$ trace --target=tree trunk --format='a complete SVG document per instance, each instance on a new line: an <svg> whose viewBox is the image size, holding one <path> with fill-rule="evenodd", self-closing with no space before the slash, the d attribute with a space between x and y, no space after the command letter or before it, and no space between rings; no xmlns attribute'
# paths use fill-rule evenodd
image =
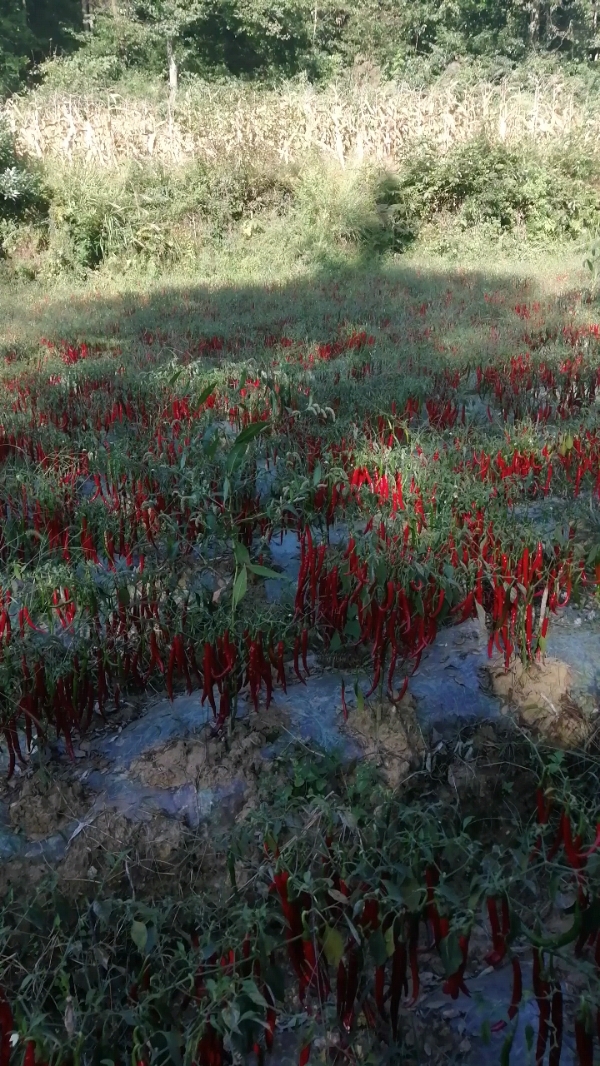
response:
<svg viewBox="0 0 600 1066"><path fill-rule="evenodd" d="M174 52L172 38L167 38L167 52L169 68L169 83L171 100L174 101L178 88L178 70L177 61Z"/></svg>
<svg viewBox="0 0 600 1066"><path fill-rule="evenodd" d="M540 0L532 0L530 7L529 32L531 46L535 46L539 43L541 14L540 7L541 5Z"/></svg>

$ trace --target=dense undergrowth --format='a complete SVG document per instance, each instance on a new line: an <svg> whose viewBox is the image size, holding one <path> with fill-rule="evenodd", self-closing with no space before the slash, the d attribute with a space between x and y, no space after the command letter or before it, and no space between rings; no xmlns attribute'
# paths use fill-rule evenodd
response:
<svg viewBox="0 0 600 1066"><path fill-rule="evenodd" d="M83 164L49 159L43 168L16 154L8 131L3 132L0 160L0 231L6 272L28 277L95 270L102 266L115 270L153 268L180 263L191 265L209 249L222 247L224 240L236 233L258 246L279 245L284 257L313 260L353 249L366 256L400 253L424 241L445 250L466 231L480 247L508 240L514 245L594 239L599 223L597 159L594 147L575 138L554 142L543 148L532 143L510 144L479 135L440 154L439 147L424 140L387 168L369 162L341 167L317 157L285 165L273 158L258 162L195 159L179 165L148 161L97 169Z"/></svg>
<svg viewBox="0 0 600 1066"><path fill-rule="evenodd" d="M255 811L229 835L212 833L212 844L191 834L176 863L158 873L130 855L116 855L77 892L47 877L25 893L13 890L4 901L1 934L3 987L10 991L0 1016L6 1062L10 1056L8 1034L15 1028L14 1062L37 1062L78 1063L211 1064L262 1061L271 1048L291 1061L422 1062L424 1056L438 1062L463 1062L452 1026L427 1014L427 991L435 978L452 1004L482 966L511 968L506 1003L481 1005L481 1038L507 1063L520 1013L535 998L543 1024L526 1036L530 1057L557 1063L576 1032L580 1063L591 1063L598 992L598 841L591 830L597 809L598 760L538 749L511 732L494 734L489 728L467 735L399 792L391 793L368 765L353 770L330 758L287 749L264 784ZM459 765L467 766L472 784L448 787Z"/></svg>

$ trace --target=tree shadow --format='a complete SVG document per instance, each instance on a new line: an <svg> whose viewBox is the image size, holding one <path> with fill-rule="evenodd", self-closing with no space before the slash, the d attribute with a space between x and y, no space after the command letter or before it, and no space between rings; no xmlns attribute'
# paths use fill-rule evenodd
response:
<svg viewBox="0 0 600 1066"><path fill-rule="evenodd" d="M581 297L577 291L563 292L559 281L523 274L503 274L455 267L423 269L409 263L362 262L352 266L326 265L313 273L279 283L216 284L185 279L112 293L89 289L63 300L59 295L35 310L29 330L39 327L39 335L55 341L84 340L121 345L125 356L150 340L175 356L202 356L219 361L251 358L286 338L310 347L323 345L352 330L365 330L374 336L380 350L392 349L410 359L439 360L443 356L457 360L500 358L526 350L528 337L572 319ZM11 311L15 337L19 332L19 307Z"/></svg>

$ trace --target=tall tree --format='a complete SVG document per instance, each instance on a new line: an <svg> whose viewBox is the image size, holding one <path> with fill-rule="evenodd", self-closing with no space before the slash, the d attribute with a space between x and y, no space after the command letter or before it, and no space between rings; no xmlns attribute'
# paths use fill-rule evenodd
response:
<svg viewBox="0 0 600 1066"><path fill-rule="evenodd" d="M178 87L179 69L179 52L182 43L191 27L205 15L207 6L206 0L140 0L135 5L135 14L152 29L155 36L164 42L171 95L175 95Z"/></svg>
<svg viewBox="0 0 600 1066"><path fill-rule="evenodd" d="M0 92L9 91L17 87L28 66L35 41L27 22L26 11L21 0L0 0Z"/></svg>

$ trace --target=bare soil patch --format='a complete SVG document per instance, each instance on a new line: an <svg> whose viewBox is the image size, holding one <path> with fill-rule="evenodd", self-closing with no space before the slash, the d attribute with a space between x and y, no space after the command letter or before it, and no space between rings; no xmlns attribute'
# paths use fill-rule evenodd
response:
<svg viewBox="0 0 600 1066"><path fill-rule="evenodd" d="M425 742L417 719L414 700L408 693L398 706L386 701L366 704L362 710L353 709L344 728L362 746L366 758L373 760L381 771L387 784L393 788L398 787L418 764L425 751Z"/></svg>
<svg viewBox="0 0 600 1066"><path fill-rule="evenodd" d="M570 667L560 660L549 657L526 666L519 660L515 660L507 671L502 663L490 664L489 671L493 691L499 697L516 708L522 724L544 740L563 748L578 747L585 743L590 733L590 723L570 693L573 679Z"/></svg>

